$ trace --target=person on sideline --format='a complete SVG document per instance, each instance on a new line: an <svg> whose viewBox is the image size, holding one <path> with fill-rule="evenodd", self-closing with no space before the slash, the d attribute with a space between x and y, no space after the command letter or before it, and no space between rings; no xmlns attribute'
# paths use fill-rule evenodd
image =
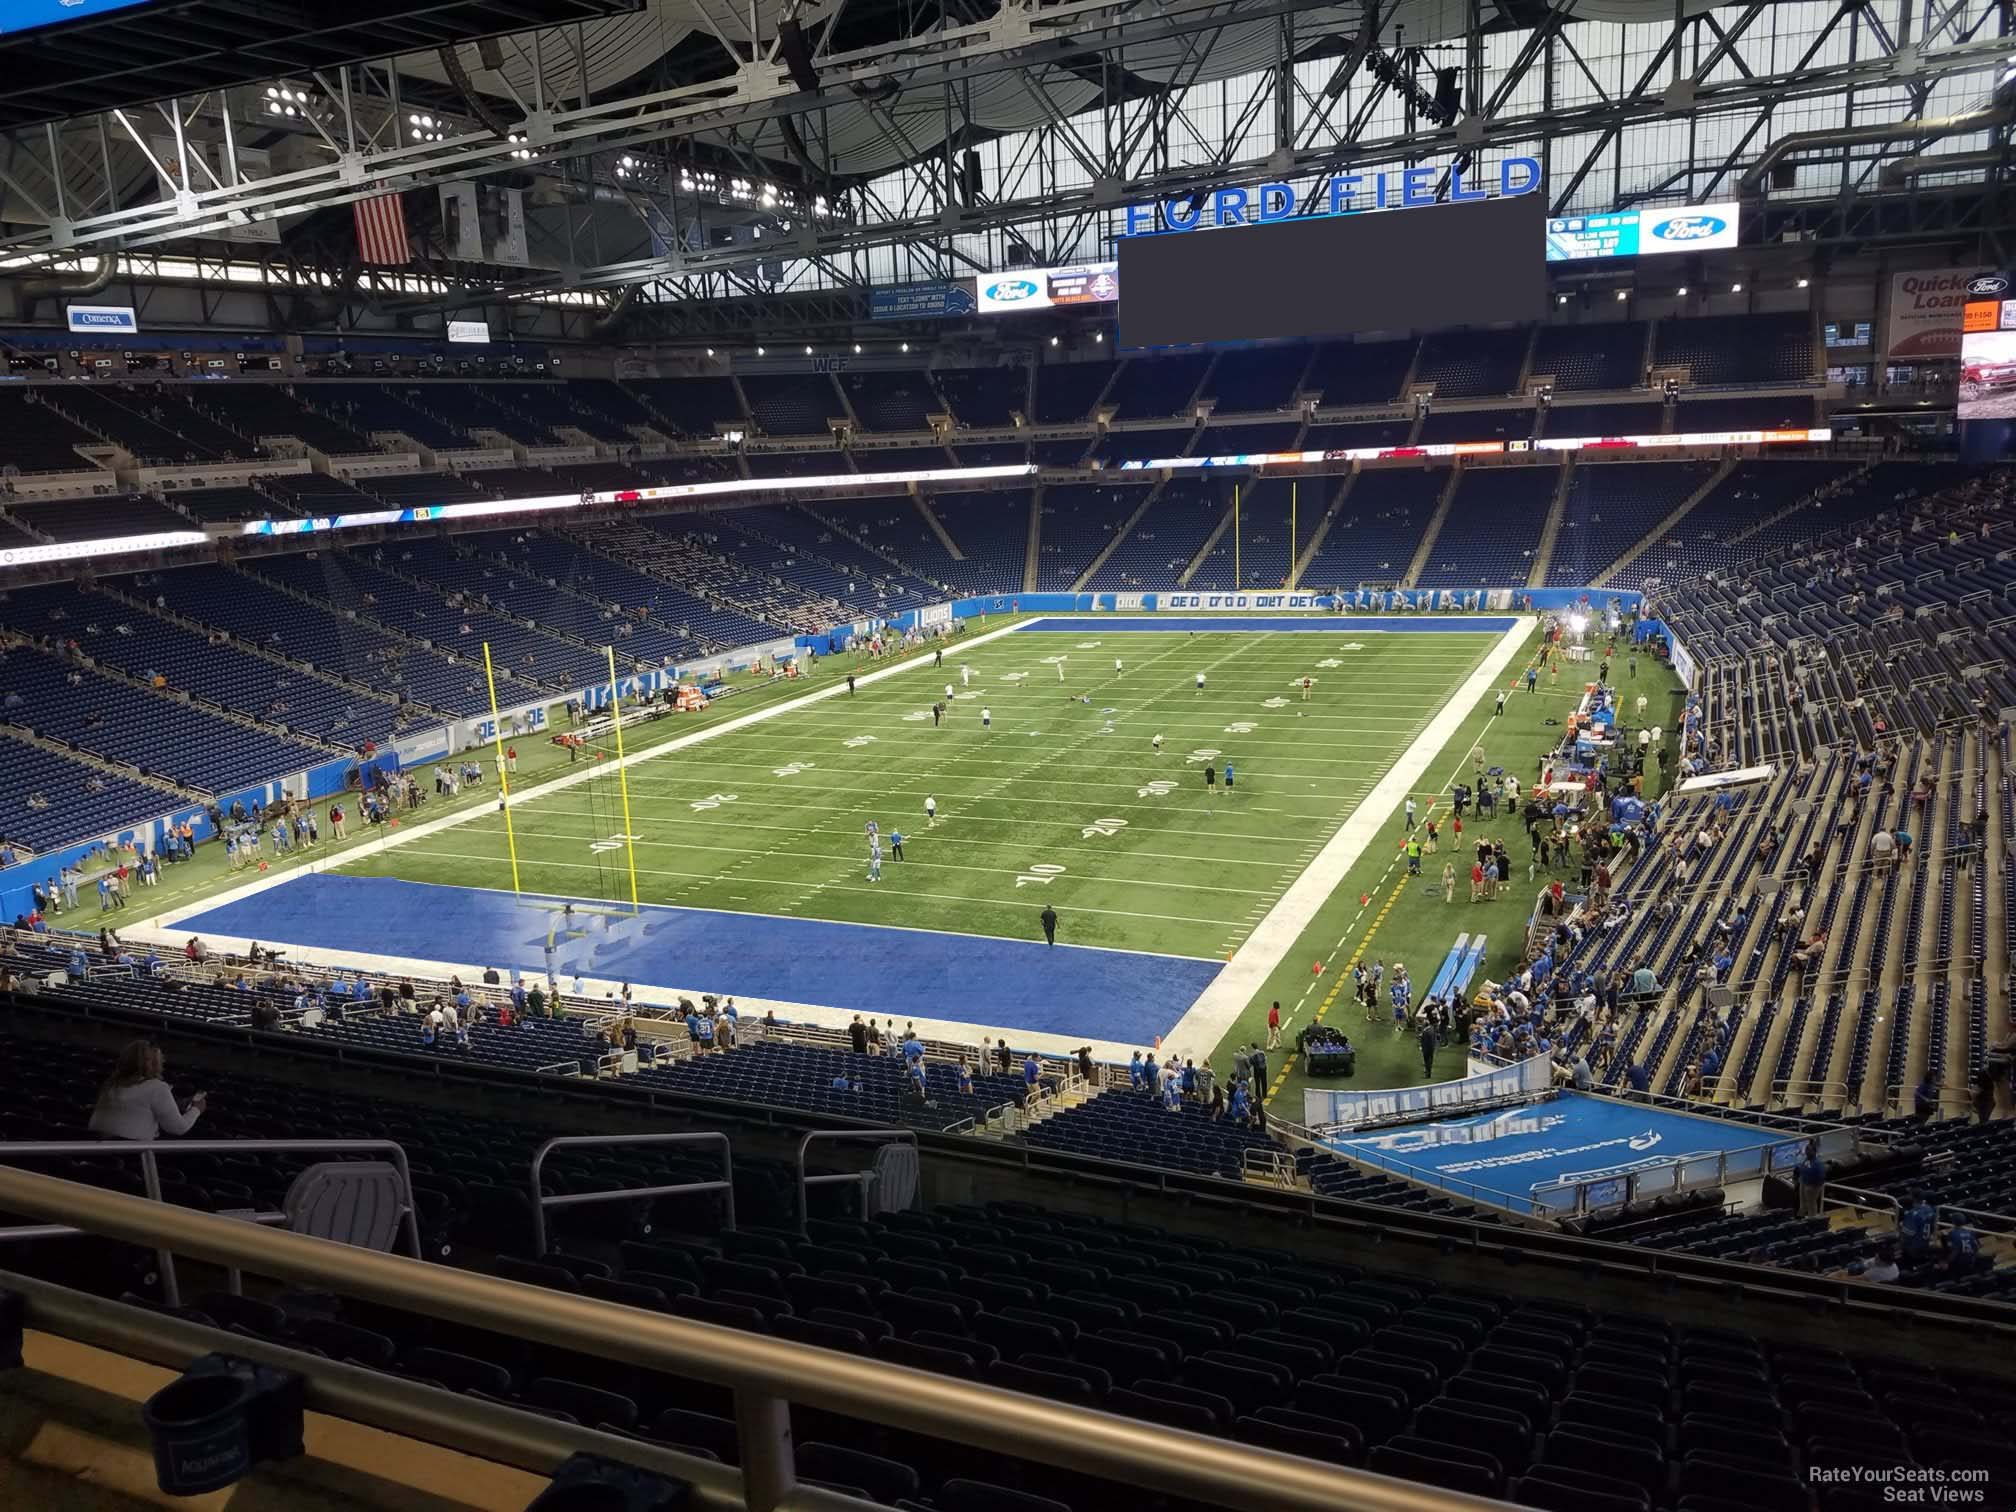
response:
<svg viewBox="0 0 2016 1512"><path fill-rule="evenodd" d="M161 1051L144 1040L133 1040L126 1045L100 1091L89 1121L90 1130L104 1138L151 1141L163 1135L186 1134L206 1109L206 1093L198 1092L185 1108L177 1105L171 1088L162 1078L164 1063Z"/></svg>

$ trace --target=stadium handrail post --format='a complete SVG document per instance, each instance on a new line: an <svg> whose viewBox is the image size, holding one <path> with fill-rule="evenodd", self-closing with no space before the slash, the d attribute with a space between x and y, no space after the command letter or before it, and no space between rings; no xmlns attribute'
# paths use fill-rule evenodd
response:
<svg viewBox="0 0 2016 1512"><path fill-rule="evenodd" d="M630 799L627 782L627 764L624 757L620 692L612 643L607 649L610 680L612 723L618 758L617 763L623 820L624 840L628 867L633 913L641 913L634 848L634 832L631 820Z"/></svg>
<svg viewBox="0 0 2016 1512"><path fill-rule="evenodd" d="M510 795L508 763L506 758L503 729L497 694L490 644L486 639L483 644L483 656L492 714L492 733L497 755L501 799L504 816L514 895L522 896Z"/></svg>

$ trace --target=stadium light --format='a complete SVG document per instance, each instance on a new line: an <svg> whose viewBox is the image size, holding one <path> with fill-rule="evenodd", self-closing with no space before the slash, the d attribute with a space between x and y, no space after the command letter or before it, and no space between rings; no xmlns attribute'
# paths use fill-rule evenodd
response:
<svg viewBox="0 0 2016 1512"><path fill-rule="evenodd" d="M1743 285L1740 281L1731 284L1731 293L1741 293L1743 290Z"/></svg>
<svg viewBox="0 0 2016 1512"><path fill-rule="evenodd" d="M1680 286L1675 293L1679 296L1685 296L1688 292L1687 286Z"/></svg>
<svg viewBox="0 0 2016 1512"><path fill-rule="evenodd" d="M711 347L705 348L705 356L711 359L715 356L715 349Z"/></svg>
<svg viewBox="0 0 2016 1512"><path fill-rule="evenodd" d="M1103 344L1104 337L1103 332L1095 332L1095 344Z"/></svg>
<svg viewBox="0 0 2016 1512"><path fill-rule="evenodd" d="M759 358L766 355L766 349L760 345L756 349L756 354Z"/></svg>
<svg viewBox="0 0 2016 1512"><path fill-rule="evenodd" d="M1054 348L1060 345L1060 338L1054 335L1050 338L1049 345Z"/></svg>
<svg viewBox="0 0 2016 1512"><path fill-rule="evenodd" d="M812 346L808 344L804 348L804 355L808 356L812 356L814 350Z"/></svg>
<svg viewBox="0 0 2016 1512"><path fill-rule="evenodd" d="M901 351L906 354L910 351L910 345L907 341L901 344Z"/></svg>
<svg viewBox="0 0 2016 1512"><path fill-rule="evenodd" d="M1628 297L1628 292L1622 289L1616 290L1616 301L1622 302L1626 301Z"/></svg>
<svg viewBox="0 0 2016 1512"><path fill-rule="evenodd" d="M1586 630L1588 622L1585 615L1578 613L1571 613L1568 623L1571 630L1578 636L1582 635Z"/></svg>
<svg viewBox="0 0 2016 1512"><path fill-rule="evenodd" d="M854 354L859 355L862 351L862 346L859 342L853 344L852 350Z"/></svg>
<svg viewBox="0 0 2016 1512"><path fill-rule="evenodd" d="M1797 280L1796 287L1800 289L1805 289L1809 287L1809 279L1803 277Z"/></svg>

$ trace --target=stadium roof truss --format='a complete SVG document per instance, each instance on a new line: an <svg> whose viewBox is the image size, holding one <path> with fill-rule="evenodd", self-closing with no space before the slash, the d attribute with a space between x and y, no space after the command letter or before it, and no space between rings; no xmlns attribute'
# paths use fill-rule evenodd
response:
<svg viewBox="0 0 2016 1512"><path fill-rule="evenodd" d="M1785 177L1742 188L1760 218L1750 235L1877 242L1993 232L1999 225L2009 11L1994 0L1791 0L1712 6L1692 0L1408 0L1342 5L1283 0L1012 0L988 11L948 0L927 14L880 0L729 0L647 0L643 12L138 104L0 132L0 267L85 268L101 253L235 242L230 258L292 266L271 283L331 282L355 259L348 218L314 214L364 198L476 178L523 189L534 267L472 267L443 256L416 214L417 278L364 273L361 288L383 307L414 311L587 292L599 308L625 288L672 329L721 329L680 305L810 293L825 318L847 319L867 287L1108 256L1127 206L1268 180L1312 191L1331 173L1426 165L1445 170L1517 154L1540 158L1556 212L1737 197L1743 174L1774 147ZM661 45L676 20L681 41L654 59L623 26L650 22ZM1910 154L1908 179L1881 170ZM256 245L280 224L285 247Z"/></svg>

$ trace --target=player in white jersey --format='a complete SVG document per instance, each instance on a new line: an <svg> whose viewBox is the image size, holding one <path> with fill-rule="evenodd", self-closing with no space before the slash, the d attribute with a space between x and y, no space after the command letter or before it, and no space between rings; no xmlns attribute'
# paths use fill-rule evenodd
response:
<svg viewBox="0 0 2016 1512"><path fill-rule="evenodd" d="M1056 663L1059 680L1062 683L1065 679L1065 666L1066 658L1059 657Z"/></svg>
<svg viewBox="0 0 2016 1512"><path fill-rule="evenodd" d="M970 667L963 663L960 668L961 686L970 686Z"/></svg>
<svg viewBox="0 0 2016 1512"><path fill-rule="evenodd" d="M868 872L867 880L878 883L881 879L882 853L880 835L871 831L869 839Z"/></svg>
<svg viewBox="0 0 2016 1512"><path fill-rule="evenodd" d="M928 824L935 827L937 816L937 807L935 796L927 795L924 806Z"/></svg>
<svg viewBox="0 0 2016 1512"><path fill-rule="evenodd" d="M1164 736L1158 732L1153 738L1151 743L1154 751L1158 754L1162 751Z"/></svg>
<svg viewBox="0 0 2016 1512"><path fill-rule="evenodd" d="M1124 675L1122 659L1117 656L1114 661L1114 667L1116 678Z"/></svg>
<svg viewBox="0 0 2016 1512"><path fill-rule="evenodd" d="M1204 691L1205 683L1205 674L1201 671L1196 674L1196 691L1199 695Z"/></svg>
<svg viewBox="0 0 2016 1512"><path fill-rule="evenodd" d="M949 682L945 687L945 698L948 703L954 700L955 694L954 686Z"/></svg>
<svg viewBox="0 0 2016 1512"><path fill-rule="evenodd" d="M991 728L991 710L983 706L981 713L983 728Z"/></svg>

